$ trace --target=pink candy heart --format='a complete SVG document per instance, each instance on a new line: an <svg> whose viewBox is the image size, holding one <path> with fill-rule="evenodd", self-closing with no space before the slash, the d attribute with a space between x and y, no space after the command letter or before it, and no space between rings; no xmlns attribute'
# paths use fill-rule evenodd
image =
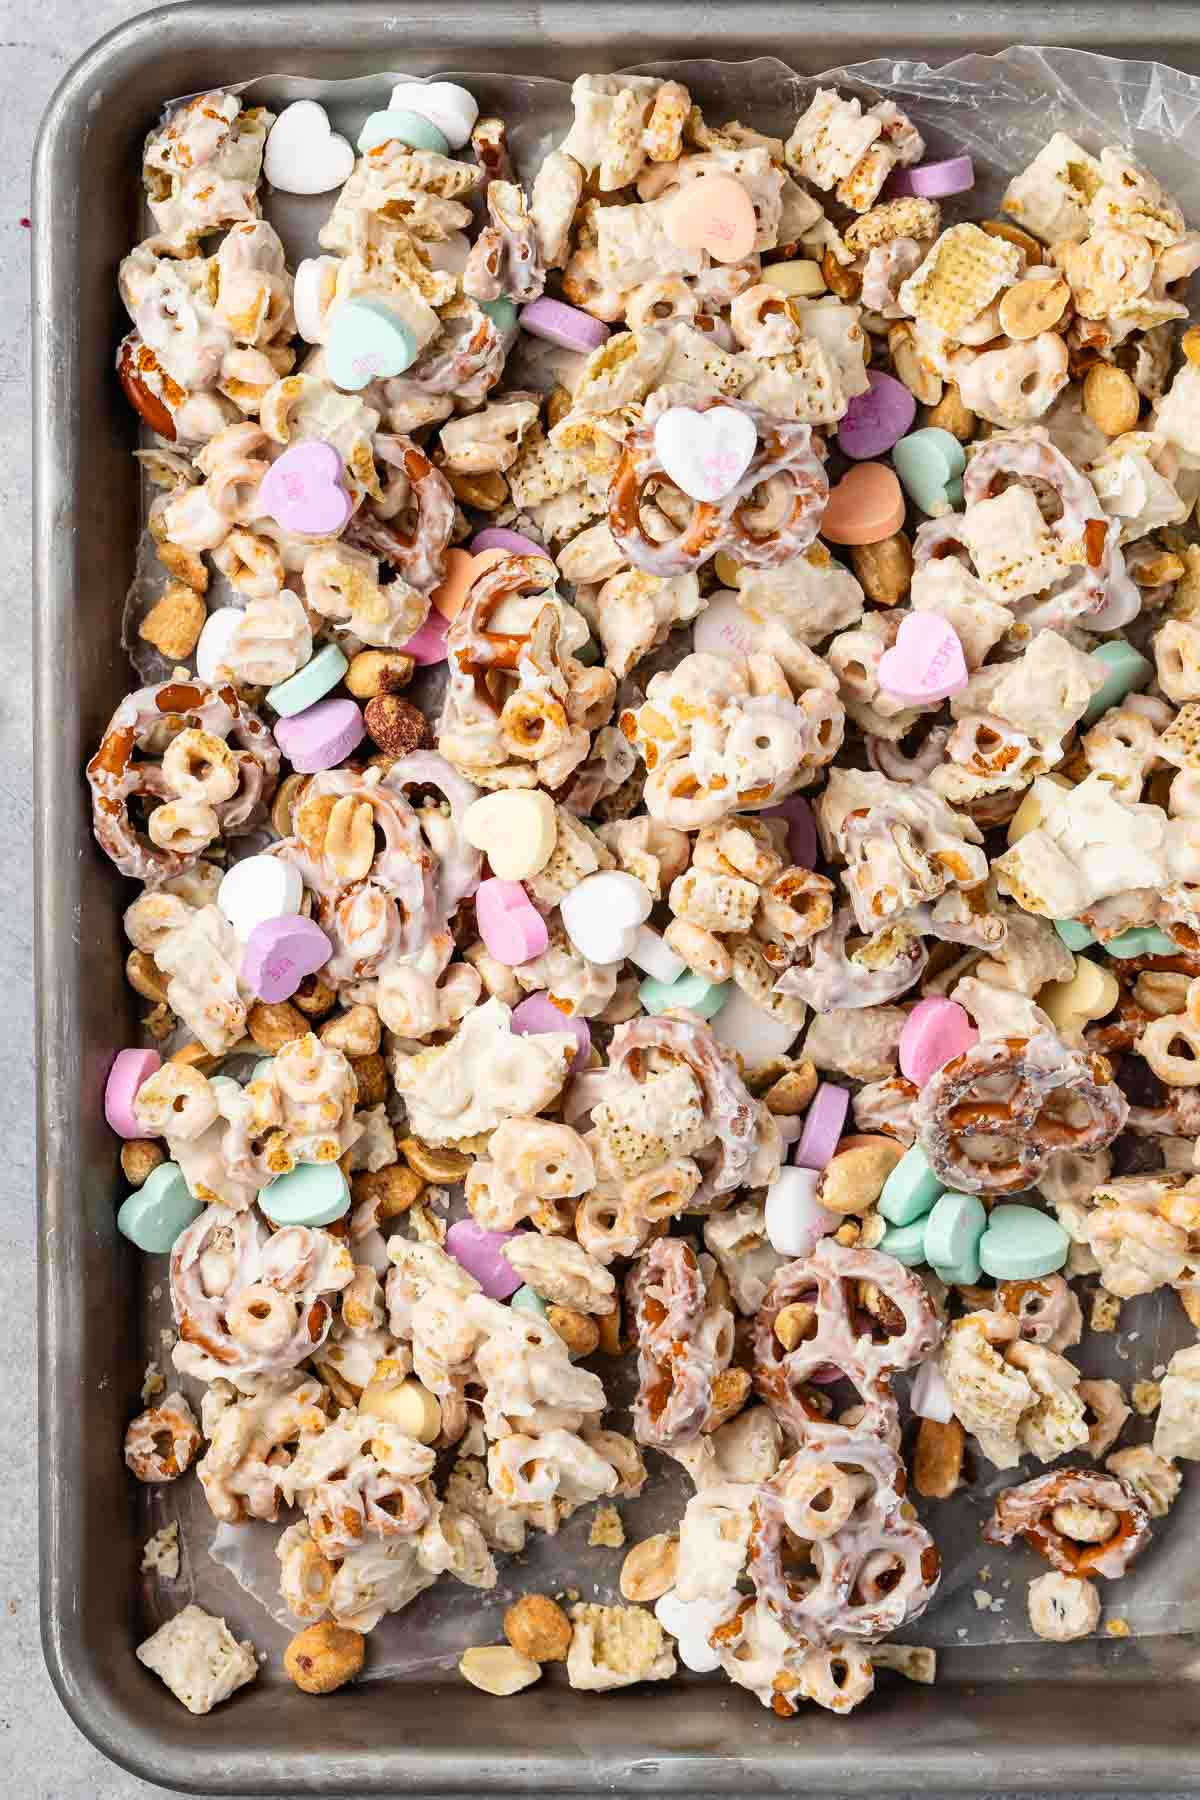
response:
<svg viewBox="0 0 1200 1800"><path fill-rule="evenodd" d="M879 686L900 698L925 703L943 699L965 687L968 676L962 645L952 626L936 613L910 613L902 620L895 645L881 656L878 671Z"/></svg>
<svg viewBox="0 0 1200 1800"><path fill-rule="evenodd" d="M335 535L343 529L353 510L353 499L341 483L343 465L341 456L332 446L315 439L293 446L272 464L259 489L259 502L265 514L272 517L286 530L313 535Z"/></svg>
<svg viewBox="0 0 1200 1800"><path fill-rule="evenodd" d="M445 1247L448 1253L470 1274L478 1281L485 1295L496 1300L506 1299L523 1285L523 1278L503 1255L503 1246L521 1234L516 1231L490 1231L470 1219L463 1219L452 1225L446 1234Z"/></svg>
<svg viewBox="0 0 1200 1800"><path fill-rule="evenodd" d="M117 1053L107 1078L104 1096L105 1117L110 1127L124 1139L137 1139L153 1135L139 1124L133 1110L133 1104L139 1089L161 1066L161 1058L155 1050L130 1048Z"/></svg>
<svg viewBox="0 0 1200 1800"><path fill-rule="evenodd" d="M946 1063L967 1050L978 1040L978 1033L962 1006L946 998L932 997L920 1001L911 1010L901 1033L898 1056L901 1073L918 1087L923 1087Z"/></svg>
<svg viewBox="0 0 1200 1800"><path fill-rule="evenodd" d="M570 1067L570 1073L578 1073L586 1064L590 1053L591 1039L589 1027L583 1018L565 1015L554 1003L546 992L532 994L512 1011L510 1026L514 1035L533 1035L570 1032L575 1036L578 1046Z"/></svg>
<svg viewBox="0 0 1200 1800"><path fill-rule="evenodd" d="M490 954L507 966L516 966L540 955L548 945L548 931L544 920L531 903L521 883L493 877L482 882L476 892L476 919L481 938Z"/></svg>
<svg viewBox="0 0 1200 1800"><path fill-rule="evenodd" d="M411 657L419 666L429 666L447 660L447 635L450 621L435 607L415 634L402 648L402 652Z"/></svg>
<svg viewBox="0 0 1200 1800"><path fill-rule="evenodd" d="M547 553L544 547L538 545L522 534L500 527L488 527L479 532L471 541L469 548L472 555L477 555L489 549L499 549L515 555L545 557Z"/></svg>
<svg viewBox="0 0 1200 1800"><path fill-rule="evenodd" d="M361 709L350 699L321 700L298 714L280 719L275 726L274 734L279 747L298 773L314 773L335 767L355 750L366 733Z"/></svg>
<svg viewBox="0 0 1200 1800"><path fill-rule="evenodd" d="M242 979L261 1000L275 1003L291 998L307 975L314 974L327 963L334 950L330 939L312 920L298 915L264 921L255 927L246 943L241 969Z"/></svg>

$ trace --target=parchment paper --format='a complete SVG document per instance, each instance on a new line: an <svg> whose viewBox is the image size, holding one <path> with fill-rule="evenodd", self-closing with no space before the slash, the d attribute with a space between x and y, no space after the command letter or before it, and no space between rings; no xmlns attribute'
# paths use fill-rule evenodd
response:
<svg viewBox="0 0 1200 1800"><path fill-rule="evenodd" d="M702 60L640 65L633 72L670 76L685 83L713 122L734 118L785 138L819 84L873 98L889 94L911 115L926 137L928 159L969 149L978 178L975 191L942 203L946 222L996 213L1007 181L1060 128L1093 152L1110 143L1126 146L1166 184L1192 223L1200 224L1200 80L1165 66L1054 48L1017 47L995 56L970 55L940 68L883 58L804 79L769 57L736 64ZM533 1533L522 1557L497 1556L500 1584L488 1594L444 1577L400 1614L384 1619L371 1637L369 1673L380 1677L444 1666L470 1644L499 1641L502 1610L519 1592L533 1590L616 1602L623 1551L586 1547L593 1507L586 1507L553 1539ZM942 1554L944 1573L939 1595L925 1617L898 1635L906 1642L976 1646L1020 1643L1032 1638L1025 1609L1025 1583L1047 1567L1030 1552L983 1546L978 1531L999 1489L1043 1470L1032 1458L1006 1473L975 1455L969 1485L950 1502L917 1502ZM145 1577L147 1606L155 1619L171 1615L190 1597L238 1622L261 1649L278 1648L298 1627L279 1600L274 1546L282 1526L217 1527L194 1479L148 1491L149 1530L179 1516L185 1557L177 1583ZM1193 1548L1200 1519L1200 1475L1186 1462L1184 1492L1131 1576L1102 1586L1106 1618L1121 1617L1138 1636L1200 1629L1200 1559ZM1091 1333L1071 1355L1086 1376L1115 1378L1128 1393L1134 1380L1158 1377L1173 1351L1195 1337L1172 1292L1125 1303L1117 1336ZM517 171L526 182L571 121L569 87L560 81L449 70L435 78L462 81L485 112L505 118ZM277 109L298 98L320 99L337 130L354 140L368 113L386 106L390 89L406 72L393 70L342 83L279 75L233 86L248 99ZM693 1486L673 1462L650 1451L651 1477L639 1500L619 1503L628 1541L675 1526ZM316 234L332 206L333 195L305 198L269 193L263 209L283 238L291 264L317 251ZM143 680L161 680L167 669L129 630L162 583L143 557L144 575L132 588L125 637ZM148 1345L171 1320L165 1289L148 1296L145 1323ZM1153 1424L1134 1415L1121 1436L1121 1445L1149 1440ZM631 1370L614 1383L611 1359L596 1360L612 1393L630 1394ZM215 581L210 606L239 602ZM1095 1278L1077 1284L1087 1319ZM606 1424L626 1425L619 1408L610 1408Z"/></svg>

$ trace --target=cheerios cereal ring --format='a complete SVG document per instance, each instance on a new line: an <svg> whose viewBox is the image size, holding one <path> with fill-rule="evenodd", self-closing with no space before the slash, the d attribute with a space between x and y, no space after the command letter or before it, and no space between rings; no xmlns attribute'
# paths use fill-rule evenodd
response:
<svg viewBox="0 0 1200 1800"><path fill-rule="evenodd" d="M172 1481L188 1469L200 1447L201 1437L197 1422L184 1398L178 1393L172 1393L156 1406L145 1410L131 1421L125 1434L124 1455L127 1465L138 1480L147 1483Z"/></svg>

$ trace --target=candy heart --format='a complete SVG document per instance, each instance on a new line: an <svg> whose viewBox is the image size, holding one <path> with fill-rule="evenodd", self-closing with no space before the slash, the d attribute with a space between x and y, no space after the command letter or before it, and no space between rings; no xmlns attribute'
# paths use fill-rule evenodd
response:
<svg viewBox="0 0 1200 1800"><path fill-rule="evenodd" d="M948 1423L954 1415L953 1404L947 1385L936 1360L931 1357L920 1364L913 1378L909 1398L910 1409L916 1416L930 1419L942 1423Z"/></svg>
<svg viewBox="0 0 1200 1800"><path fill-rule="evenodd" d="M1055 1272L1063 1266L1070 1248L1070 1239L1066 1230L1052 1217L1033 1208L1019 1205L999 1205L992 1208L979 1248L979 1257L983 1271L996 1280L1020 1280L1033 1279Z"/></svg>
<svg viewBox="0 0 1200 1800"><path fill-rule="evenodd" d="M959 504L962 498L961 478L966 461L964 448L951 433L939 427L926 427L901 439L892 449L892 463L906 493L923 512L930 515Z"/></svg>
<svg viewBox="0 0 1200 1800"><path fill-rule="evenodd" d="M693 651L721 656L733 662L742 662L756 650L756 617L740 605L735 595L720 593L713 596L693 625Z"/></svg>
<svg viewBox="0 0 1200 1800"><path fill-rule="evenodd" d="M414 336L398 314L381 301L361 299L346 300L337 306L328 329L325 348L325 365L330 379L343 390L357 391L376 379L388 379L402 374L416 358L418 345Z"/></svg>
<svg viewBox="0 0 1200 1800"><path fill-rule="evenodd" d="M972 1046L978 1039L979 1034L962 1007L949 999L933 997L917 1002L910 1012L901 1033L898 1050L900 1072L918 1087L922 1087L946 1063Z"/></svg>
<svg viewBox="0 0 1200 1800"><path fill-rule="evenodd" d="M285 530L312 535L335 535L343 529L353 510L353 499L341 482L343 467L341 455L329 444L312 439L289 448L272 465L259 486L259 506L265 514L275 519Z"/></svg>
<svg viewBox="0 0 1200 1800"><path fill-rule="evenodd" d="M745 187L733 175L704 175L681 186L670 201L663 217L663 227L669 240L679 248L705 250L719 263L740 262L753 252L758 230L753 204Z"/></svg>
<svg viewBox="0 0 1200 1800"><path fill-rule="evenodd" d="M819 1239L837 1229L842 1222L841 1217L822 1206L815 1198L820 1178L818 1171L805 1167L785 1166L767 1189L765 1204L765 1231L772 1248L780 1254L792 1258L810 1256Z"/></svg>
<svg viewBox="0 0 1200 1800"><path fill-rule="evenodd" d="M945 1190L945 1185L934 1172L919 1144L914 1144L904 1155L887 1177L879 1199L878 1210L889 1223L898 1226L907 1225L929 1213L937 1199Z"/></svg>
<svg viewBox="0 0 1200 1800"><path fill-rule="evenodd" d="M448 155L450 146L446 137L432 121L411 109L390 109L369 115L359 135L357 142L359 151L365 153L385 143L396 141L412 149L431 152L444 156Z"/></svg>
<svg viewBox="0 0 1200 1800"><path fill-rule="evenodd" d="M520 310L519 321L521 328L531 335L567 350L589 353L607 341L610 334L609 326L580 309L543 295L527 304Z"/></svg>
<svg viewBox="0 0 1200 1800"><path fill-rule="evenodd" d="M276 742L298 773L314 773L335 767L357 748L365 734L365 726L361 710L351 699L334 700L326 699L293 716L281 719L275 727Z"/></svg>
<svg viewBox="0 0 1200 1800"><path fill-rule="evenodd" d="M241 942L246 942L256 926L269 920L298 914L303 897L303 880L297 867L279 857L263 854L244 858L229 869L219 884L217 906L233 926Z"/></svg>
<svg viewBox="0 0 1200 1800"><path fill-rule="evenodd" d="M511 552L501 548L486 549L477 555L460 548L451 548L445 554L445 574L442 581L431 593L432 605L444 620L452 621L461 610L469 590L476 578L488 568L505 559ZM544 551L537 551L538 556L544 555Z"/></svg>
<svg viewBox="0 0 1200 1800"><path fill-rule="evenodd" d="M1116 1007L1120 998L1120 985L1111 970L1091 959L1081 956L1076 958L1073 976L1069 980L1046 983L1037 992L1037 1003L1062 1033L1081 1031L1086 1023L1103 1018Z"/></svg>
<svg viewBox="0 0 1200 1800"><path fill-rule="evenodd" d="M671 407L658 418L654 433L655 449L667 475L686 494L696 501L716 502L731 492L748 468L757 448L757 427L747 414L719 404L702 413L687 407Z"/></svg>
<svg viewBox="0 0 1200 1800"><path fill-rule="evenodd" d="M798 1035L798 1027L765 1012L735 983L727 982L715 991L725 995L719 1010L711 1020L713 1036L722 1046L739 1054L749 1065L757 1065L787 1052ZM680 977L681 984L690 978Z"/></svg>
<svg viewBox="0 0 1200 1800"><path fill-rule="evenodd" d="M920 1216L907 1224L891 1227L882 1237L877 1247L882 1252L892 1256L907 1267L916 1267L925 1261L924 1249L925 1217Z"/></svg>
<svg viewBox="0 0 1200 1800"><path fill-rule="evenodd" d="M402 652L420 666L432 666L447 659L447 635L449 620L437 608L432 608L424 622L415 634L402 647Z"/></svg>
<svg viewBox="0 0 1200 1800"><path fill-rule="evenodd" d="M147 1253L164 1254L172 1249L176 1240L205 1210L204 1204L192 1195L181 1170L175 1162L167 1161L153 1169L143 1185L124 1200L117 1214L117 1225L122 1234Z"/></svg>
<svg viewBox="0 0 1200 1800"><path fill-rule="evenodd" d="M554 851L557 840L556 808L553 799L542 789L504 789L482 796L467 807L461 821L463 833L469 843L486 854L493 874L504 880L518 882L543 870Z"/></svg>
<svg viewBox="0 0 1200 1800"><path fill-rule="evenodd" d="M666 943L663 937L649 926L643 924L637 928L633 944L627 955L648 977L667 983L673 982L685 972L687 965Z"/></svg>
<svg viewBox="0 0 1200 1800"><path fill-rule="evenodd" d="M445 1239L445 1250L478 1281L484 1293L492 1299L503 1300L514 1294L523 1284L522 1278L503 1255L503 1246L521 1234L516 1231L489 1231L472 1219L462 1219L450 1226Z"/></svg>
<svg viewBox="0 0 1200 1800"><path fill-rule="evenodd" d="M940 198L971 190L976 180L971 156L964 155L910 168L898 168L892 171L887 184L887 198L915 196L929 198Z"/></svg>
<svg viewBox="0 0 1200 1800"><path fill-rule="evenodd" d="M1073 919L1054 919L1052 923L1057 934L1066 947L1073 952L1078 952L1096 943L1096 939L1090 928Z"/></svg>
<svg viewBox="0 0 1200 1800"><path fill-rule="evenodd" d="M547 992L532 994L513 1009L510 1021L510 1029L514 1035L535 1035L568 1031L576 1037L578 1047L571 1064L571 1073L579 1072L586 1065L590 1055L591 1041L590 1030L585 1019L577 1016L564 1014L555 1004Z"/></svg>
<svg viewBox="0 0 1200 1800"><path fill-rule="evenodd" d="M968 676L962 644L950 623L935 613L909 613L902 620L896 642L880 659L878 673L880 687L902 699L924 703L943 699L965 687Z"/></svg>
<svg viewBox="0 0 1200 1800"><path fill-rule="evenodd" d="M895 474L885 465L875 462L863 462L853 466L831 490L820 526L820 535L832 543L852 545L878 542L893 535L904 523L905 507L903 495Z"/></svg>
<svg viewBox="0 0 1200 1800"><path fill-rule="evenodd" d="M850 1100L849 1091L835 1084L821 1082L818 1087L805 1115L804 1129L793 1154L793 1164L815 1170L823 1170L834 1154L844 1127Z"/></svg>
<svg viewBox="0 0 1200 1800"><path fill-rule="evenodd" d="M639 985L639 999L644 1011L651 1015L660 1014L673 1007L685 1007L707 1020L714 1018L730 997L733 984L728 981L716 984L710 983L702 976L689 972L666 983L651 976Z"/></svg>
<svg viewBox="0 0 1200 1800"><path fill-rule="evenodd" d="M466 144L478 117L479 107L470 92L458 84L447 82L404 82L396 85L391 92L388 111L410 109L433 122L447 139L451 148L460 149Z"/></svg>
<svg viewBox="0 0 1200 1800"><path fill-rule="evenodd" d="M519 883L492 877L481 882L475 894L477 924L484 946L493 957L511 968L541 955L549 941L546 924Z"/></svg>
<svg viewBox="0 0 1200 1800"><path fill-rule="evenodd" d="M652 905L651 895L645 885L635 877L621 871L606 870L587 876L568 892L559 905L562 922L568 937L577 950L590 961L603 964L619 962L628 956L634 944L638 928L648 916Z"/></svg>
<svg viewBox="0 0 1200 1800"><path fill-rule="evenodd" d="M336 687L347 673L349 665L344 653L336 644L324 645L297 673L267 691L266 699L280 717L290 718L307 711Z"/></svg>
<svg viewBox="0 0 1200 1800"><path fill-rule="evenodd" d="M257 1198L261 1210L275 1225L315 1227L331 1224L345 1215L351 1205L351 1193L346 1177L336 1163L301 1163L289 1172L274 1179L261 1190Z"/></svg>
<svg viewBox="0 0 1200 1800"><path fill-rule="evenodd" d="M307 976L315 973L327 963L333 950L330 940L314 921L300 916L267 920L257 925L247 939L241 966L241 979L263 1001L274 1003L290 998Z"/></svg>
<svg viewBox="0 0 1200 1800"><path fill-rule="evenodd" d="M210 613L202 629L195 648L196 671L200 679L208 683L231 679L231 673L225 661L234 635L244 619L245 613L241 608L225 607Z"/></svg>
<svg viewBox="0 0 1200 1800"><path fill-rule="evenodd" d="M354 149L344 137L332 132L326 110L314 100L301 100L283 108L268 134L263 161L263 172L270 185L283 192L305 195L321 194L341 186L352 172L355 160Z"/></svg>
<svg viewBox="0 0 1200 1800"><path fill-rule="evenodd" d="M515 334L518 324L517 310L513 302L506 297L501 296L493 300L480 302L480 309L493 321L501 335L507 338Z"/></svg>
<svg viewBox="0 0 1200 1800"><path fill-rule="evenodd" d="M546 1304L538 1294L529 1285L523 1285L513 1294L509 1304L511 1309L544 1320L548 1320L548 1310Z"/></svg>
<svg viewBox="0 0 1200 1800"><path fill-rule="evenodd" d="M1155 927L1131 927L1114 938L1108 940L1101 946L1107 955L1120 959L1146 955L1173 955L1178 953L1179 947L1169 935Z"/></svg>
<svg viewBox="0 0 1200 1800"><path fill-rule="evenodd" d="M978 1268L978 1247L988 1223L988 1214L981 1201L975 1196L954 1192L947 1192L940 1196L925 1220L924 1248L926 1261L936 1267ZM976 1273L968 1279L978 1280Z"/></svg>
<svg viewBox="0 0 1200 1800"><path fill-rule="evenodd" d="M107 1076L104 1095L104 1109L106 1120L113 1131L125 1139L138 1139L149 1135L139 1124L133 1111L133 1104L139 1089L161 1066L161 1056L153 1049L129 1048L117 1053Z"/></svg>
<svg viewBox="0 0 1200 1800"><path fill-rule="evenodd" d="M303 259L297 266L293 290L293 307L298 332L308 343L316 345L325 342L327 314L334 298L340 259L330 256Z"/></svg>
<svg viewBox="0 0 1200 1800"><path fill-rule="evenodd" d="M787 852L791 863L798 868L815 869L818 847L815 821L809 803L801 796L794 795L778 805L764 811L761 816L765 818L780 817L788 822Z"/></svg>
<svg viewBox="0 0 1200 1800"><path fill-rule="evenodd" d="M1100 645L1090 653L1089 660L1103 677L1103 684L1092 697L1082 716L1082 725L1089 725L1133 691L1145 688L1154 674L1154 665L1124 639L1117 639Z"/></svg>
<svg viewBox="0 0 1200 1800"><path fill-rule="evenodd" d="M488 527L476 534L468 546L472 555L477 557L486 551L499 550L511 555L543 557L547 555L545 548L522 534L501 527Z"/></svg>
<svg viewBox="0 0 1200 1800"><path fill-rule="evenodd" d="M909 429L915 415L916 399L901 382L884 373L872 370L867 374L868 390L851 398L838 430L838 443L844 454L855 459L873 458L888 452Z"/></svg>

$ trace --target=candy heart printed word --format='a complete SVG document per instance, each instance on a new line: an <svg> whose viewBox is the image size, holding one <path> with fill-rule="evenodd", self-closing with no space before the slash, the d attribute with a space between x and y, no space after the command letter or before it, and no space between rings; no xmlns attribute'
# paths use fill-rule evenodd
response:
<svg viewBox="0 0 1200 1800"><path fill-rule="evenodd" d="M377 379L389 379L401 374L415 361L417 346L414 337L397 313L382 302L364 299L350 299L341 303L335 311L327 333L325 359L329 377L341 389L357 391Z"/></svg>
<svg viewBox="0 0 1200 1800"><path fill-rule="evenodd" d="M718 406L701 413L686 407L672 407L662 414L655 426L655 449L667 475L688 497L701 502L717 502L731 492L748 468L757 448L757 429L751 417L730 407Z"/></svg>
<svg viewBox="0 0 1200 1800"><path fill-rule="evenodd" d="M284 192L303 195L321 194L341 186L352 172L355 160L354 149L346 139L332 131L325 109L313 100L302 100L287 106L278 116L268 136L263 163L264 174L273 187Z"/></svg>
<svg viewBox="0 0 1200 1800"><path fill-rule="evenodd" d="M253 929L246 943L241 969L242 979L261 1000L273 1004L291 998L306 977L324 967L332 954L332 945L328 937L312 920L299 916L266 920Z"/></svg>
<svg viewBox="0 0 1200 1800"><path fill-rule="evenodd" d="M712 597L704 612L696 619L693 629L693 651L721 656L733 662L743 662L756 649L755 616L742 606L733 594L717 594Z"/></svg>
<svg viewBox="0 0 1200 1800"><path fill-rule="evenodd" d="M679 248L704 250L720 263L740 262L753 252L758 230L753 204L747 191L732 175L706 175L685 184L672 198L664 216L663 224L668 238Z"/></svg>
<svg viewBox="0 0 1200 1800"><path fill-rule="evenodd" d="M395 85L390 96L388 111L410 110L423 116L437 126L454 150L465 146L478 117L479 107L470 92L458 84L447 82L406 82Z"/></svg>
<svg viewBox="0 0 1200 1800"><path fill-rule="evenodd" d="M907 614L902 620L895 645L881 656L878 672L880 686L888 692L906 700L925 703L943 699L965 688L968 676L962 645L952 626L938 615L931 613Z"/></svg>
<svg viewBox="0 0 1200 1800"><path fill-rule="evenodd" d="M340 452L321 440L312 440L290 447L272 465L260 486L259 503L264 513L275 519L284 530L311 535L336 535L343 530L353 510L354 500L342 483L343 464Z"/></svg>

